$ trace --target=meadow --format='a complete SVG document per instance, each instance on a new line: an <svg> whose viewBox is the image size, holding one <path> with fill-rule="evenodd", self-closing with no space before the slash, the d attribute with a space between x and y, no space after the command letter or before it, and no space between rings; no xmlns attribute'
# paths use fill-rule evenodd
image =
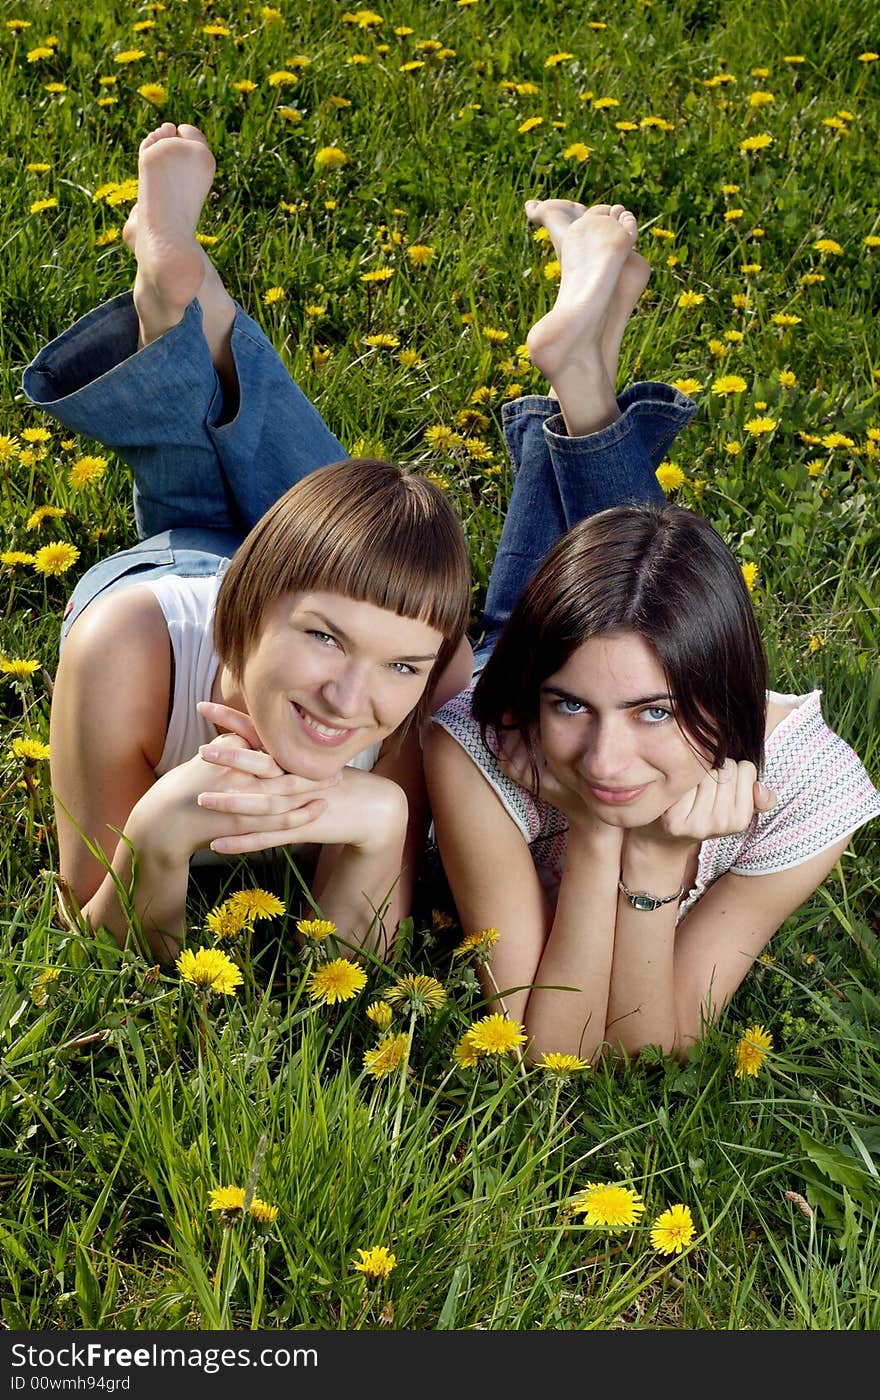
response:
<svg viewBox="0 0 880 1400"><path fill-rule="evenodd" d="M416 912L387 964L368 960L360 989L326 971L347 949L317 935L300 952L292 930L304 898L293 862L281 862L268 898L260 871L235 863L210 899L193 895L190 947L214 949L216 932L235 971L212 992L103 935L69 930L57 916L47 723L60 619L71 585L94 560L133 541L129 473L115 457L28 407L20 372L42 343L133 279L120 228L136 196L136 143L160 120L193 121L205 131L219 166L199 235L233 292L259 321L349 452L386 454L439 482L459 508L471 546L477 617L510 486L499 422L504 400L542 388L523 350L527 329L552 300L559 267L521 215L525 197L560 195L592 202L619 195L638 215L653 276L624 342L621 378L666 378L692 394L701 410L661 471L664 490L717 525L745 567L778 691L822 689L825 715L880 780L878 579L880 423L878 140L880 35L854 0L772 0L753 8L702 0L630 0L582 8L552 0L401 0L371 12L318 0L289 3L6 0L0 20L0 112L6 133L0 217L0 576L3 582L0 882L0 1307L6 1329L876 1329L880 1324L880 867L876 825L863 828L821 889L789 920L686 1066L657 1053L592 1069L529 1066L509 1044L474 1052L468 1029L485 1017L468 930L459 928L435 857L428 854ZM674 1206L690 1212L677 1251L662 1223Z"/></svg>

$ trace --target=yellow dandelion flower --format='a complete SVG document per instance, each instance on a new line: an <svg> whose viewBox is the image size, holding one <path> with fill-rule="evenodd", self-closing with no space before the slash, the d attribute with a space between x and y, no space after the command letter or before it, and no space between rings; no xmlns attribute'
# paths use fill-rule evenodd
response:
<svg viewBox="0 0 880 1400"><path fill-rule="evenodd" d="M226 954L216 949L199 948L195 953L192 949L184 949L175 963L182 979L204 993L212 992L234 995L237 987L243 982L242 972Z"/></svg>
<svg viewBox="0 0 880 1400"><path fill-rule="evenodd" d="M786 329L802 323L802 317L788 313L775 313L771 318L773 323Z"/></svg>
<svg viewBox="0 0 880 1400"><path fill-rule="evenodd" d="M425 440L433 450L447 452L461 446L463 441L461 435L445 425L436 424L428 427L424 433Z"/></svg>
<svg viewBox="0 0 880 1400"><path fill-rule="evenodd" d="M544 1052L538 1066L552 1074L561 1076L590 1069L589 1062L571 1054L556 1052Z"/></svg>
<svg viewBox="0 0 880 1400"><path fill-rule="evenodd" d="M777 420L767 416L761 416L748 420L744 425L745 431L754 436L760 436L765 435L773 431L777 425Z"/></svg>
<svg viewBox="0 0 880 1400"><path fill-rule="evenodd" d="M85 456L76 460L69 470L68 475L68 481L71 487L76 490L83 489L97 481L104 475L108 465L107 458L99 456Z"/></svg>
<svg viewBox="0 0 880 1400"><path fill-rule="evenodd" d="M484 1054L499 1055L516 1052L519 1046L526 1042L528 1038L523 1025L500 1014L494 1013L480 1018L470 1027L469 1032L473 1048Z"/></svg>
<svg viewBox="0 0 880 1400"><path fill-rule="evenodd" d="M350 158L340 147L332 145L319 148L315 155L314 164L319 169L328 169L341 166L349 162Z"/></svg>
<svg viewBox="0 0 880 1400"><path fill-rule="evenodd" d="M472 460L480 462L489 462L493 460L493 452L491 447L487 444L479 439L470 439L465 444L465 449L467 454Z"/></svg>
<svg viewBox="0 0 880 1400"><path fill-rule="evenodd" d="M574 54L569 52L557 52L549 56L544 62L544 68L549 69L559 65L574 58Z"/></svg>
<svg viewBox="0 0 880 1400"><path fill-rule="evenodd" d="M778 374L778 381L781 387L785 389L790 389L796 387L797 381L796 375L791 370L781 370Z"/></svg>
<svg viewBox="0 0 880 1400"><path fill-rule="evenodd" d="M267 24L284 24L284 17L281 11L274 7L264 5L261 7L260 14L263 22Z"/></svg>
<svg viewBox="0 0 880 1400"><path fill-rule="evenodd" d="M138 94L153 105L160 106L166 103L168 99L168 92L166 87L160 83L147 83L142 85L137 89Z"/></svg>
<svg viewBox="0 0 880 1400"><path fill-rule="evenodd" d="M696 1232L689 1206L676 1204L660 1214L655 1220L651 1228L650 1237L654 1249L661 1254L680 1254L693 1238Z"/></svg>
<svg viewBox="0 0 880 1400"><path fill-rule="evenodd" d="M368 271L362 274L360 279L363 283L370 284L380 284L388 281L394 276L394 269L387 267L380 267Z"/></svg>
<svg viewBox="0 0 880 1400"><path fill-rule="evenodd" d="M741 265L741 272L747 276L759 274L762 270L762 264L756 262Z"/></svg>
<svg viewBox="0 0 880 1400"><path fill-rule="evenodd" d="M31 989L31 999L34 1005L39 1006L45 1005L53 991L57 990L54 985L60 977L61 969L49 967L39 974Z"/></svg>
<svg viewBox="0 0 880 1400"><path fill-rule="evenodd" d="M31 565L35 562L35 555L22 551L5 551L0 554L0 564L6 567L14 567Z"/></svg>
<svg viewBox="0 0 880 1400"><path fill-rule="evenodd" d="M509 332L493 327L484 327L481 333L485 339L493 343L505 343L509 338Z"/></svg>
<svg viewBox="0 0 880 1400"><path fill-rule="evenodd" d="M587 160L592 152L592 148L581 142L575 142L568 146L563 153L563 157L567 159L571 159L581 163Z"/></svg>
<svg viewBox="0 0 880 1400"><path fill-rule="evenodd" d="M410 73L425 68L426 65L424 60L408 60L398 67L401 73Z"/></svg>
<svg viewBox="0 0 880 1400"><path fill-rule="evenodd" d="M18 444L15 438L10 435L0 435L0 463L10 460L15 454L18 448Z"/></svg>
<svg viewBox="0 0 880 1400"><path fill-rule="evenodd" d="M496 928L491 927L471 932L465 936L453 951L453 957L463 957L475 953L481 953L486 952L497 943L500 935Z"/></svg>
<svg viewBox="0 0 880 1400"><path fill-rule="evenodd" d="M425 974L406 974L384 992L384 998L390 1006L403 1008L412 1013L422 1016L437 1011L445 1002L448 996L444 987L435 977Z"/></svg>
<svg viewBox="0 0 880 1400"><path fill-rule="evenodd" d="M729 396L736 393L744 392L747 388L746 380L739 375L732 374L721 376L713 382L710 392L719 396Z"/></svg>
<svg viewBox="0 0 880 1400"><path fill-rule="evenodd" d="M269 74L267 79L269 86L274 87L296 85L299 80L297 76L294 72L283 69L274 71Z"/></svg>
<svg viewBox="0 0 880 1400"><path fill-rule="evenodd" d="M366 9L362 9L355 12L347 12L342 15L343 23L351 24L361 29L367 29L380 26L384 23L383 17L377 13Z"/></svg>
<svg viewBox="0 0 880 1400"><path fill-rule="evenodd" d="M640 1194L632 1188L617 1184L590 1183L579 1193L569 1202L569 1210L584 1215L586 1224L593 1227L608 1227L613 1229L635 1225L645 1208Z"/></svg>
<svg viewBox="0 0 880 1400"><path fill-rule="evenodd" d="M813 249L821 254L842 255L843 251L843 247L835 240L828 238L821 238L812 244Z"/></svg>
<svg viewBox="0 0 880 1400"><path fill-rule="evenodd" d="M620 103L618 99L608 96L593 98L592 104L594 109L599 111L619 107Z"/></svg>
<svg viewBox="0 0 880 1400"><path fill-rule="evenodd" d="M118 227L113 227L106 230L95 238L95 247L103 247L108 246L118 241L121 235L121 229Z"/></svg>
<svg viewBox="0 0 880 1400"><path fill-rule="evenodd" d="M207 928L213 935L216 943L225 939L236 939L243 931L252 929L252 919L245 908L231 900L227 900L206 915L205 922Z"/></svg>
<svg viewBox="0 0 880 1400"><path fill-rule="evenodd" d="M725 212L724 219L728 222L734 222L740 220L744 214L744 210L740 208L731 208Z"/></svg>
<svg viewBox="0 0 880 1400"><path fill-rule="evenodd" d="M54 52L52 48L44 45L40 45L29 51L26 55L26 59L28 63L35 63L47 58L53 57Z"/></svg>
<svg viewBox="0 0 880 1400"><path fill-rule="evenodd" d="M431 262L435 255L435 249L429 245L419 244L412 244L407 249L407 257L412 265L421 267L426 266Z"/></svg>
<svg viewBox="0 0 880 1400"><path fill-rule="evenodd" d="M736 1066L734 1073L736 1077L756 1077L763 1065L767 1054L772 1048L772 1036L760 1023L746 1029L735 1048Z"/></svg>
<svg viewBox="0 0 880 1400"><path fill-rule="evenodd" d="M22 31L32 26L32 21L18 18L15 18L5 21L6 26L10 31L15 32Z"/></svg>
<svg viewBox="0 0 880 1400"><path fill-rule="evenodd" d="M877 52L871 51L867 51L858 55L858 61L865 63L871 63L877 61L880 56Z"/></svg>
<svg viewBox="0 0 880 1400"><path fill-rule="evenodd" d="M208 37L231 37L231 29L225 24L220 22L203 25L201 32Z"/></svg>
<svg viewBox="0 0 880 1400"><path fill-rule="evenodd" d="M52 168L51 164L44 162L30 162L25 165L26 170L32 173L46 173Z"/></svg>
<svg viewBox="0 0 880 1400"><path fill-rule="evenodd" d="M561 277L561 263L556 259L550 259L545 264L543 270L543 276L549 281L559 281Z"/></svg>
<svg viewBox="0 0 880 1400"><path fill-rule="evenodd" d="M822 474L825 468L826 464L824 460L820 458L815 458L807 461L806 466L807 473L812 479Z"/></svg>
<svg viewBox="0 0 880 1400"><path fill-rule="evenodd" d="M770 104L775 101L775 96L772 92L764 90L754 90L749 97L749 104L752 108L756 108Z"/></svg>
<svg viewBox="0 0 880 1400"><path fill-rule="evenodd" d="M31 677L40 667L40 662L36 660L23 658L0 658L0 673L8 675L19 680Z"/></svg>
<svg viewBox="0 0 880 1400"><path fill-rule="evenodd" d="M742 331L735 329L729 329L724 332L724 340L732 344L740 344L744 339L744 334Z"/></svg>
<svg viewBox="0 0 880 1400"><path fill-rule="evenodd" d="M54 197L48 197L33 202L29 207L30 213L34 214L58 207L58 200Z"/></svg>
<svg viewBox="0 0 880 1400"><path fill-rule="evenodd" d="M254 920L266 919L280 915L285 912L285 906L282 900L275 895L261 888L251 888L238 891L229 896L227 902L245 910L248 917Z"/></svg>
<svg viewBox="0 0 880 1400"><path fill-rule="evenodd" d="M377 1001L371 1003L366 1009L366 1017L382 1032L388 1030L393 1019L393 1011L387 1001Z"/></svg>
<svg viewBox="0 0 880 1400"><path fill-rule="evenodd" d="M263 295L262 299L264 306L271 306L286 299L286 292L284 288L279 286L272 286Z"/></svg>
<svg viewBox="0 0 880 1400"><path fill-rule="evenodd" d="M45 545L36 551L34 558L34 569L45 576L58 576L66 572L76 561L80 555L80 551L74 546L64 541L57 541Z"/></svg>
<svg viewBox="0 0 880 1400"><path fill-rule="evenodd" d="M822 125L829 129L834 131L839 134L848 134L849 129L847 125L843 120L836 116L822 118Z"/></svg>
<svg viewBox="0 0 880 1400"><path fill-rule="evenodd" d="M826 644L826 640L822 635L814 633L810 635L808 642L808 649L809 653L814 654L823 648Z"/></svg>
<svg viewBox="0 0 880 1400"><path fill-rule="evenodd" d="M743 293L734 293L731 297L731 302L736 309L742 310L747 308L749 304L749 299L747 294Z"/></svg>
<svg viewBox="0 0 880 1400"><path fill-rule="evenodd" d="M40 527L44 520L52 518L63 518L67 513L65 508L48 505L44 505L37 508L27 520L25 528L29 531Z"/></svg>
<svg viewBox="0 0 880 1400"><path fill-rule="evenodd" d="M681 487L686 478L684 472L676 463L667 461L659 465L655 473L656 479L665 493L669 493Z"/></svg>
<svg viewBox="0 0 880 1400"><path fill-rule="evenodd" d="M715 338L711 338L708 343L709 354L715 358L723 358L728 352L728 346L723 342Z"/></svg>
<svg viewBox="0 0 880 1400"><path fill-rule="evenodd" d="M367 346L372 348L389 349L395 349L399 346L400 342L398 338L392 335L384 333L377 333L362 338L362 343Z"/></svg>
<svg viewBox="0 0 880 1400"><path fill-rule="evenodd" d="M457 1065L463 1069L470 1069L476 1067L481 1059L483 1053L474 1046L470 1031L468 1031L460 1039L454 1050L454 1058Z"/></svg>
<svg viewBox="0 0 880 1400"><path fill-rule="evenodd" d="M368 1279L372 1281L379 1281L388 1279L396 1264L396 1256L384 1246L374 1246L368 1249L359 1248L358 1253L361 1259L352 1261L352 1267L361 1273Z"/></svg>
<svg viewBox="0 0 880 1400"><path fill-rule="evenodd" d="M680 308L687 309L701 305L705 300L704 294L687 290L681 293L678 298L676 304Z"/></svg>
<svg viewBox="0 0 880 1400"><path fill-rule="evenodd" d="M321 941L336 933L336 924L329 920L315 918L313 919L299 919L296 924L297 931L304 937L312 941Z"/></svg>
<svg viewBox="0 0 880 1400"><path fill-rule="evenodd" d="M757 152L766 149L773 143L773 139L771 135L767 133L760 133L746 138L740 142L739 151L744 154Z"/></svg>
<svg viewBox="0 0 880 1400"><path fill-rule="evenodd" d="M28 764L46 761L50 758L50 746L39 741L27 738L15 738L12 742L11 749L12 755Z"/></svg>
<svg viewBox="0 0 880 1400"><path fill-rule="evenodd" d="M67 85L61 82L50 82L44 85L44 90L51 95L56 95L66 93L68 90Z"/></svg>
<svg viewBox="0 0 880 1400"><path fill-rule="evenodd" d="M417 351L411 348L400 350L395 357L397 362L402 368L407 369L411 368L420 363Z"/></svg>
<svg viewBox="0 0 880 1400"><path fill-rule="evenodd" d="M243 1211L245 1195L244 1189L236 1186L212 1188L209 1194L209 1210L231 1213Z"/></svg>
<svg viewBox="0 0 880 1400"><path fill-rule="evenodd" d="M703 386L699 380L691 377L684 377L672 381L672 385L682 393L688 395L692 395L701 391Z"/></svg>
<svg viewBox="0 0 880 1400"><path fill-rule="evenodd" d="M724 444L724 449L728 456L736 456L740 454L742 450L742 444L736 440L731 440Z"/></svg>
<svg viewBox="0 0 880 1400"><path fill-rule="evenodd" d="M352 999L366 984L368 978L362 968L345 958L338 958L332 961L317 966L311 974L308 981L308 993L311 1000L319 1004L331 1005Z"/></svg>
<svg viewBox="0 0 880 1400"><path fill-rule="evenodd" d="M543 123L543 118L538 116L533 116L523 121L517 128L518 134L526 134L535 129Z"/></svg>
<svg viewBox="0 0 880 1400"><path fill-rule="evenodd" d="M119 64L127 64L135 62L146 56L145 51L135 49L122 51L114 56L114 61Z"/></svg>
<svg viewBox="0 0 880 1400"><path fill-rule="evenodd" d="M258 85L255 81L247 79L243 79L232 84L233 90L246 94L255 91Z"/></svg>
<svg viewBox="0 0 880 1400"><path fill-rule="evenodd" d="M113 208L122 203L136 200L138 193L138 180L134 177L120 183L105 196L105 202Z"/></svg>
<svg viewBox="0 0 880 1400"><path fill-rule="evenodd" d="M23 429L21 435L22 439L32 444L41 444L50 440L51 434L49 430L44 427L36 426Z"/></svg>
<svg viewBox="0 0 880 1400"><path fill-rule="evenodd" d="M279 1213L278 1207L268 1203L256 1195L251 1201L249 1212L251 1218L260 1224L273 1224Z"/></svg>
<svg viewBox="0 0 880 1400"><path fill-rule="evenodd" d="M756 564L752 562L747 562L741 565L741 572L746 587L749 592L753 592L758 576L758 568Z"/></svg>
<svg viewBox="0 0 880 1400"><path fill-rule="evenodd" d="M880 247L880 236L871 234L864 237L863 241L863 245L869 248L875 248Z"/></svg>
<svg viewBox="0 0 880 1400"><path fill-rule="evenodd" d="M386 1077L398 1070L408 1054L409 1038L405 1032L385 1034L375 1047L364 1052L363 1063L365 1072L377 1079Z"/></svg>
<svg viewBox="0 0 880 1400"><path fill-rule="evenodd" d="M854 439L845 434L838 432L832 432L821 436L820 440L822 445L830 450L840 447L845 448L853 448L856 446Z"/></svg>

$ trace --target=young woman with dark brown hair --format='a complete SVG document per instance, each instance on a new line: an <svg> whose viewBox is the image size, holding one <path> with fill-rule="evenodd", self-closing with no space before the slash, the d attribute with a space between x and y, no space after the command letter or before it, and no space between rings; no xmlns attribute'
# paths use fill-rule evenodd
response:
<svg viewBox="0 0 880 1400"><path fill-rule="evenodd" d="M822 718L818 692L799 697L767 691L767 666L742 572L726 545L704 519L665 503L654 469L694 406L666 385L637 384L615 398L618 287L625 268L636 278L625 217L557 200L526 207L552 237L563 269L557 305L529 334L529 353L553 386L554 397L518 400L505 411L516 482L498 558L524 559L533 545L522 500L556 498L560 537L519 597L500 595L510 569L490 583L485 639L475 658L478 682L439 711L426 747L426 771L437 840L464 930L494 927L500 934L483 981L486 994L527 1028L532 1056L559 1050L592 1059L607 1050L634 1054L649 1043L684 1055L732 995L779 925L817 888L843 852L853 831L880 812L880 799L858 758ZM608 483L617 475L621 505L588 518L597 473Z"/></svg>

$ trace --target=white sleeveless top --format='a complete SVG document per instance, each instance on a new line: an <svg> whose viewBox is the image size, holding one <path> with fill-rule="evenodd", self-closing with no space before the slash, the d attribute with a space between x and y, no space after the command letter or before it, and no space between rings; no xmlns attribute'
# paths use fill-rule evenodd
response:
<svg viewBox="0 0 880 1400"><path fill-rule="evenodd" d="M221 576L191 577L166 574L136 586L149 587L158 600L168 629L174 662L174 680L170 714L164 749L155 770L158 778L196 755L200 746L216 738L219 731L199 714L197 707L199 701L210 700L219 662L213 643L213 614ZM369 772L378 760L381 744L372 746L348 761L350 765Z"/></svg>

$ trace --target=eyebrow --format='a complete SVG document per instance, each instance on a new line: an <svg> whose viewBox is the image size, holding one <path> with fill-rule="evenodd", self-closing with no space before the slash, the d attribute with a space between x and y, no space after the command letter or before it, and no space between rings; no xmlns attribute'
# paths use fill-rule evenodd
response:
<svg viewBox="0 0 880 1400"><path fill-rule="evenodd" d="M347 647L352 645L351 639L347 635L334 621L321 613L310 609L303 616L310 616L322 622L328 631L336 635ZM394 662L416 663L431 662L436 661L439 652L418 656L401 656L392 658Z"/></svg>
<svg viewBox="0 0 880 1400"><path fill-rule="evenodd" d="M671 705L673 701L672 697L667 691L622 702L616 708L623 710L644 707L660 701L666 701ZM555 686L541 686L542 694L553 696L592 708L591 702L570 692Z"/></svg>

